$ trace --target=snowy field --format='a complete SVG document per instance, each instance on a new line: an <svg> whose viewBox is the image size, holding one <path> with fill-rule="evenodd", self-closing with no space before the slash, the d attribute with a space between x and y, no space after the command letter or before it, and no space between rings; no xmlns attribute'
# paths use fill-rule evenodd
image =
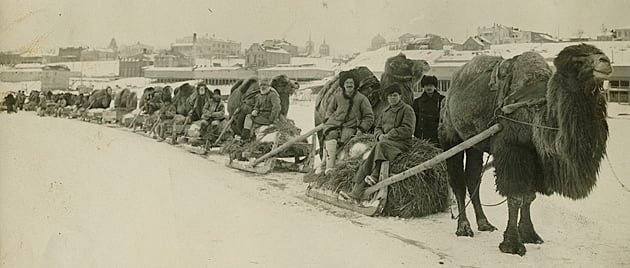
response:
<svg viewBox="0 0 630 268"><path fill-rule="evenodd" d="M535 227L546 243L539 245L526 245L528 252L524 257L501 254L497 248L507 221L507 205L485 208L488 219L502 231L487 233L475 232L475 238L455 237L456 222L446 213L408 220L393 218L373 218L336 208L305 197L305 186L300 173L276 173L260 176L230 169L224 166L225 157L218 155L201 157L172 146L128 132L75 120L36 116L32 113L22 112L18 114L0 114L0 223L0 267L417 267L630 267L630 215L623 212L630 204L630 193L621 187L607 161L603 161L598 185L588 199L573 201L554 196L537 198L532 207ZM630 145L630 115L630 105L610 104L608 156L619 181L630 188L630 162L627 157ZM313 102L293 102L290 115L304 131L312 127ZM481 190L483 203L490 204L504 200L494 192L493 172L485 172ZM469 217L474 218L472 208L468 208Z"/></svg>

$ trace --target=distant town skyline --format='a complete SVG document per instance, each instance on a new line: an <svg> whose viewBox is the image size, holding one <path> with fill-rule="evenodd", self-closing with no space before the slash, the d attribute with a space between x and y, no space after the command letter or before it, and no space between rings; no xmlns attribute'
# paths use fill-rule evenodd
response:
<svg viewBox="0 0 630 268"><path fill-rule="evenodd" d="M119 46L139 42L161 48L168 48L176 39L193 33L214 35L218 38L234 40L241 43L243 48L266 39L284 39L298 46L304 46L310 35L317 47L325 40L331 47L331 54L336 55L362 51L368 48L373 37L379 33L389 40L407 32L423 34L432 33L448 37L459 43L477 33L477 27L491 25L495 23L566 37L575 35L582 30L584 35L594 37L599 34L603 25L609 29L630 25L626 12L630 9L630 0L577 1L563 0L546 1L542 0L521 1L509 0L500 1L482 0L475 1L429 0L394 0L294 1L289 0L261 1L250 0L165 2L159 3L146 0L121 0L99 1L63 0L51 2L42 0L3 0L0 4L0 50L40 53L59 47L76 46L106 47L114 37Z"/></svg>

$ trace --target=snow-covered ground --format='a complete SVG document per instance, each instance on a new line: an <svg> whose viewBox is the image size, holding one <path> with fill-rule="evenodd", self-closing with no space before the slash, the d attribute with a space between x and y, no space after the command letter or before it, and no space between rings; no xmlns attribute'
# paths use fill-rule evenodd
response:
<svg viewBox="0 0 630 268"><path fill-rule="evenodd" d="M502 238L502 231L486 233L475 232L475 238L459 238L454 235L456 224L447 213L409 220L365 216L333 207L304 197L305 186L300 173L277 173L261 176L229 169L224 166L225 156L213 155L204 158L129 132L74 120L36 117L32 112L15 114L0 114L0 235L0 267L403 267L621 267L630 265L630 215L623 212L630 204L630 193L622 189L607 161L603 162L598 185L588 199L573 201L555 196L537 198L533 206L534 224L546 243L539 245L527 245L528 253L523 257L501 254L497 247ZM610 105L610 133L608 157L620 181L630 187L630 162L626 153L630 147L630 116L630 106L614 104ZM293 102L289 114L304 131L312 126L313 102ZM503 200L495 192L492 172L485 172L481 190L483 203L491 204ZM507 207L485 207L489 220L501 230L505 229ZM470 219L475 214L468 208Z"/></svg>

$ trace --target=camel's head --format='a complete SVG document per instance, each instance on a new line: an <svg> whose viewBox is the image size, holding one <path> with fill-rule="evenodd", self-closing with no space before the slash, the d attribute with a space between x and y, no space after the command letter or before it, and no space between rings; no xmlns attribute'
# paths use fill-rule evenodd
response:
<svg viewBox="0 0 630 268"><path fill-rule="evenodd" d="M602 51L594 46L582 43L582 44L569 46L563 49L554 60L554 64L558 72L568 76L575 77L583 81L593 79L600 81L610 77L613 71L610 60Z"/></svg>
<svg viewBox="0 0 630 268"><path fill-rule="evenodd" d="M174 91L175 97L180 98L186 98L192 94L194 92L195 88L191 85L187 83L185 83L175 89Z"/></svg>
<svg viewBox="0 0 630 268"><path fill-rule="evenodd" d="M412 88L419 88L422 77L431 69L429 64L427 61L423 60L410 60L413 62L412 69Z"/></svg>
<svg viewBox="0 0 630 268"><path fill-rule="evenodd" d="M386 60L384 71L384 74L392 78L396 81L401 82L411 82L413 87L417 85L425 73L427 73L430 69L429 63L425 60L415 60L409 59L402 53L399 54Z"/></svg>
<svg viewBox="0 0 630 268"><path fill-rule="evenodd" d="M274 77L271 82L271 86L278 91L279 94L285 93L292 94L295 90L299 89L299 84L297 81L289 79L289 77L285 74Z"/></svg>

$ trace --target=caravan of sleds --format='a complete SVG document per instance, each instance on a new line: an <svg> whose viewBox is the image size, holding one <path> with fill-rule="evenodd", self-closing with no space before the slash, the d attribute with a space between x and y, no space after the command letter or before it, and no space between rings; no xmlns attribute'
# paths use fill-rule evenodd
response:
<svg viewBox="0 0 630 268"><path fill-rule="evenodd" d="M478 55L456 72L441 109L439 136L442 149L427 159L395 174L389 166L402 159L382 162L379 178L366 187L358 203L343 197L338 189L320 189L321 183L310 183L305 193L310 197L371 216L382 214L393 186L404 181L422 179L422 174L440 166L449 170L445 176L455 195L459 211L456 215L458 236L474 236L466 214L466 191L470 194L479 231L495 231L483 212L478 189L483 168L483 152L493 155L497 191L507 199L509 221L499 248L504 253L524 255L526 251L524 243L542 243L531 222L530 207L537 194L556 194L575 199L586 198L595 184L600 163L605 154L608 131L605 100L601 93L602 81L612 73L610 62L602 51L590 45L582 44L565 47L554 60L555 73L540 54L529 52L507 59L498 56ZM210 103L214 94L201 85L184 84L178 87L146 88L139 100L133 91L123 90L114 96L110 89L97 90L88 95L78 96L66 93L53 96L30 94L27 109L36 110L39 115L69 117L125 129L179 146L198 154L220 151L228 153L227 167L264 174L281 167L296 171L314 173L322 168L313 161L316 155L325 155L324 136L327 105L343 90L339 83L340 74L325 84L318 94L315 105L315 127L303 133L287 118L289 97L299 86L284 75L273 78L271 85L282 100L282 111L273 124L254 128L251 139L243 140L244 122L260 92L258 78L239 81L232 88L225 107L192 116L200 97ZM383 89L397 83L402 90L401 98L407 105L413 102L413 89L430 67L426 61L407 59L402 53L387 60L380 82L367 67L358 67L341 73L355 78L358 83L355 89L366 97L377 117L389 106ZM371 148L358 146L337 151L338 164L346 157L364 157ZM247 148L247 142L257 144L246 150L230 150L225 147ZM115 107L109 108L113 98ZM447 209L443 203L439 211Z"/></svg>

